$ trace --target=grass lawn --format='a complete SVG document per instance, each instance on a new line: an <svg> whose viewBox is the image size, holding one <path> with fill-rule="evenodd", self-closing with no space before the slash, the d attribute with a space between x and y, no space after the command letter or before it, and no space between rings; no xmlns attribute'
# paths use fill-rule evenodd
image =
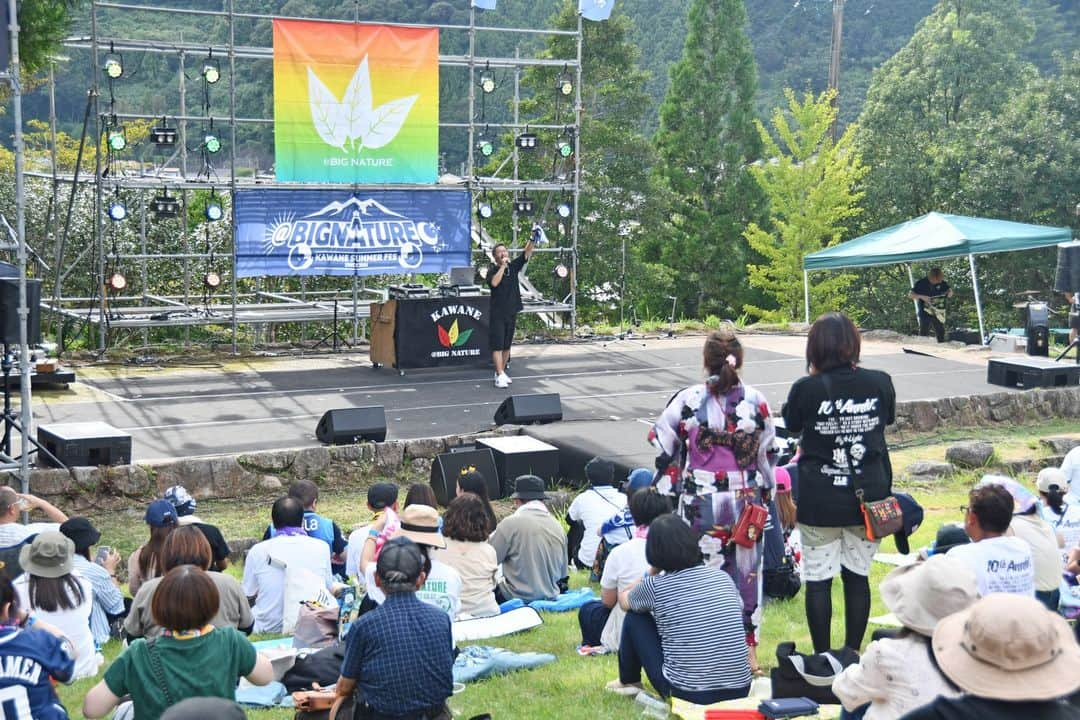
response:
<svg viewBox="0 0 1080 720"><path fill-rule="evenodd" d="M519 635L489 640L489 644L517 651L535 651L556 654L558 661L542 668L472 684L450 701L456 718L467 718L486 712L497 718L535 718L557 720L600 720L640 716L641 708L630 699L603 692L603 684L618 676L615 656L579 657L574 649L580 641L576 613L544 614L544 626ZM912 541L913 548L930 544L940 524L960 520L959 507L966 503L967 491L982 473L966 472L932 483L904 484L903 467L916 460L942 460L947 444L962 439L985 439L994 443L1001 458L1036 457L1048 454L1038 443L1038 438L1056 434L1076 434L1076 421L1062 421L1044 425L955 431L922 438L899 438L892 456L897 475L896 489L911 492L924 506L927 518ZM271 496L249 498L199 502L198 516L219 525L227 538L259 537L268 521ZM759 657L763 668L775 665L775 647L780 641L794 640L801 649L811 648L804 616L802 592L791 601L770 603L765 608ZM146 538L147 530L142 521L143 506L91 516L102 532L103 541L117 547L125 557ZM324 489L319 511L338 520L343 529L366 519L365 494L361 489ZM60 696L73 718L81 718L81 700L96 678L60 688ZM875 589L892 567L875 562L870 580L873 594L872 617L887 612ZM834 584L834 646L842 643L843 602L839 579ZM292 717L291 710L251 711L248 717L266 720L285 720ZM119 643L113 641L104 650L111 661L120 651ZM572 577L572 586L587 584L587 574L581 572ZM892 540L883 542L883 552L895 552ZM1033 488L1034 477L1021 477ZM239 565L229 569L239 577Z"/></svg>

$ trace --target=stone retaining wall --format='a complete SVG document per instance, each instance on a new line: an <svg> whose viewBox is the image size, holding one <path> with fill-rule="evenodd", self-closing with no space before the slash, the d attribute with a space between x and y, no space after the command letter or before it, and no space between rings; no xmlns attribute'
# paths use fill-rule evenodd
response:
<svg viewBox="0 0 1080 720"><path fill-rule="evenodd" d="M327 487L366 487L376 479L392 479L402 484L428 481L434 456L461 442L487 436L520 434L521 427L506 426L471 436L451 435L447 437L271 451L167 461L141 466L33 470L30 479L32 493L60 499L61 507L77 513L93 505L99 508L111 500L158 497L169 485L182 484L198 498L239 497L254 493L274 494L294 479L307 478ZM931 432L949 428L1028 423L1056 418L1080 417L1080 387L996 393L990 395L897 403L897 422L891 432Z"/></svg>

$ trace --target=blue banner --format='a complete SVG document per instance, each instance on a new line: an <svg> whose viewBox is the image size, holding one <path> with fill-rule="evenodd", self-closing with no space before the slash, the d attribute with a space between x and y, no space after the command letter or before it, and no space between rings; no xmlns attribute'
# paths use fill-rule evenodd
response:
<svg viewBox="0 0 1080 720"><path fill-rule="evenodd" d="M468 191L414 190L393 190L362 192L296 189L255 189L235 193L236 218L237 276L362 276L382 274L438 273L471 265L471 201Z"/></svg>

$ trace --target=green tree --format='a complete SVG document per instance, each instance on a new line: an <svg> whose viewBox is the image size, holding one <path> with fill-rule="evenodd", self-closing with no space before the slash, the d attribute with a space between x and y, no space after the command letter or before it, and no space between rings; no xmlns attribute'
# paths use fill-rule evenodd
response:
<svg viewBox="0 0 1080 720"><path fill-rule="evenodd" d="M68 30L74 18L74 13L81 0L30 0L18 3L20 61L24 74L28 77L47 66L49 57L56 49Z"/></svg>
<svg viewBox="0 0 1080 720"><path fill-rule="evenodd" d="M776 305L768 309L749 304L743 307L751 315L772 321L802 320L804 308L802 261L806 254L837 244L849 229L849 222L861 213L858 203L863 193L857 189L867 170L852 147L855 127L849 126L837 143L831 139L830 128L836 115L834 103L835 91L826 91L817 97L807 92L801 102L792 90L786 89L785 94L791 119L779 107L774 110L771 122L776 140L759 120L757 125L767 161L751 168L752 175L770 201L771 233L752 222L743 234L751 246L766 262L748 265L749 284L764 291ZM845 300L845 291L853 277L847 274L832 274L816 279L811 288L811 307L837 309Z"/></svg>
<svg viewBox="0 0 1080 720"><path fill-rule="evenodd" d="M731 317L754 298L744 278L750 251L741 233L748 223L759 219L764 204L762 193L748 171L749 164L760 157L760 139L754 124L753 104L756 87L756 68L746 32L746 13L742 0L694 0L688 13L688 33L681 60L673 67L668 92L660 110L660 127L654 139L659 157L658 177L670 194L671 206L666 222L658 228L645 257L674 269L678 278L675 293L685 314L697 317L710 313Z"/></svg>

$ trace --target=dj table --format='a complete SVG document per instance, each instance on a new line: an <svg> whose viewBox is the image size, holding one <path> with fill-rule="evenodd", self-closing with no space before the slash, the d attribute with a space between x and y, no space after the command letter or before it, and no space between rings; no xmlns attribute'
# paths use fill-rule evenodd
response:
<svg viewBox="0 0 1080 720"><path fill-rule="evenodd" d="M370 316L372 323L370 356L373 367L390 366L402 372L407 369L434 367L483 365L490 362L489 329L490 296L482 295L465 297L436 297L391 299L385 302L370 304Z"/></svg>

